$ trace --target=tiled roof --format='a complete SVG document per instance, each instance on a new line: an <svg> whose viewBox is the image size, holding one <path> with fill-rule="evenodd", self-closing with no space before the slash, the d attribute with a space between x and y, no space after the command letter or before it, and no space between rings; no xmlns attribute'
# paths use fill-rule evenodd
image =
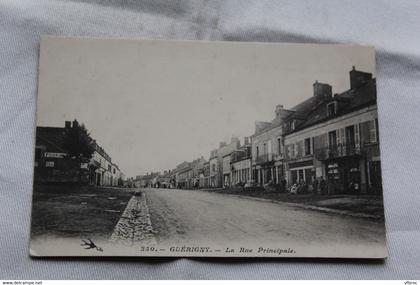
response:
<svg viewBox="0 0 420 285"><path fill-rule="evenodd" d="M371 79L357 89L351 89L344 92L336 95L330 100L323 101L310 111L306 115L306 119L299 123L294 131L297 131L306 127L331 119L331 118L327 113L327 105L331 102L336 101L338 106L336 115L334 117L340 116L364 107L369 105L376 104L376 79Z"/></svg>
<svg viewBox="0 0 420 285"><path fill-rule="evenodd" d="M289 110L291 110L295 112L291 115L294 116L299 115L303 115L308 112L312 110L320 101L321 100L316 98L316 97L313 96L293 107Z"/></svg>
<svg viewBox="0 0 420 285"><path fill-rule="evenodd" d="M290 112L283 120L279 121L275 119L270 122L266 122L267 125L254 134L253 136L256 136L282 125L285 122L295 119L297 120L297 126L303 122L309 113L316 109L321 103L325 101L325 99L321 99L313 96L304 101L286 111Z"/></svg>

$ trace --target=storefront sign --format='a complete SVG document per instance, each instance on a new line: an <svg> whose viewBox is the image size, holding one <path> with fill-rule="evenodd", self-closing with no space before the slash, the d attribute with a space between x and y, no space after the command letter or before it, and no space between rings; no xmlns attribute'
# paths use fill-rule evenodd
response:
<svg viewBox="0 0 420 285"><path fill-rule="evenodd" d="M63 153L49 152L45 152L44 155L44 157L49 158L62 158L67 154Z"/></svg>

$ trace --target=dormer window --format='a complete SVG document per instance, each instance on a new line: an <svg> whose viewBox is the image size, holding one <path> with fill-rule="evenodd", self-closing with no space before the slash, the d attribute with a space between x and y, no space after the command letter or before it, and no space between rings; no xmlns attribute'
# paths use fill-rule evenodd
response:
<svg viewBox="0 0 420 285"><path fill-rule="evenodd" d="M330 117L335 116L337 112L337 102L333 101L335 102L331 102L327 104L327 116Z"/></svg>
<svg viewBox="0 0 420 285"><path fill-rule="evenodd" d="M296 121L294 120L291 121L291 126L290 127L292 131L295 130L296 125Z"/></svg>

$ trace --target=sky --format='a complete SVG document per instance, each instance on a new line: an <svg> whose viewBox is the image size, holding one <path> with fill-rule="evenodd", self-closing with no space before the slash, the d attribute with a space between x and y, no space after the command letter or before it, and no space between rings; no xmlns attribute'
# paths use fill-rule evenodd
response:
<svg viewBox="0 0 420 285"><path fill-rule="evenodd" d="M339 93L349 88L349 72L354 65L358 70L375 73L375 59L373 47L337 45L284 44L223 42L131 40L113 39L77 39L45 37L41 43L38 92L37 126L64 126L64 121L76 119L85 124L91 135L106 151L125 174L130 177L153 171L170 170L183 161L190 161L201 156L208 159L211 150L217 148L219 142L229 140L233 136L243 137L251 135L255 128L255 121L271 121L274 117L275 105L282 104L287 109L314 95L312 85L316 80L333 85L333 93Z"/></svg>

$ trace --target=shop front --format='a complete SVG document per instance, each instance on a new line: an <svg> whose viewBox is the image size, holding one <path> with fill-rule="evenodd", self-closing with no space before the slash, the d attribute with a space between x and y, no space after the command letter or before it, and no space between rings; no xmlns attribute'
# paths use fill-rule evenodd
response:
<svg viewBox="0 0 420 285"><path fill-rule="evenodd" d="M327 186L329 194L361 194L361 178L362 176L360 164L361 166L361 162L358 157L343 157L345 158L334 159L326 161Z"/></svg>
<svg viewBox="0 0 420 285"><path fill-rule="evenodd" d="M313 180L315 176L315 169L313 164L313 160L306 160L308 161L290 162L288 164L288 178L289 186L296 184L304 185L308 188L310 188L313 182Z"/></svg>

